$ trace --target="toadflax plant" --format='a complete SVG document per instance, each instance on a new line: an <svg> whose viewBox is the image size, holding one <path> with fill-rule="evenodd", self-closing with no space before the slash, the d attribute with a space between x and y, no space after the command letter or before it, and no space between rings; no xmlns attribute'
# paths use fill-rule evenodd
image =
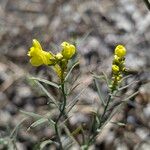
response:
<svg viewBox="0 0 150 150"><path fill-rule="evenodd" d="M74 144L78 149L89 150L90 146L94 144L97 137L102 131L105 126L112 118L123 104L127 102L129 99L137 94L137 92L132 94L116 103L115 97L119 95L123 89L128 87L128 85L121 86L123 82L126 77L124 76L127 71L125 65L125 61L126 49L123 45L119 45L115 48L113 61L112 64L112 76L109 80L105 73L101 75L97 75L93 74L93 76L99 97L100 101L100 107L96 108L98 110L93 109L92 115L90 123L90 129L85 128L82 124L76 128L72 127L70 121L70 117L69 113L76 104L81 93L78 94L72 101L68 101L68 97L71 93L78 85L77 84L69 89L68 86L69 78L73 69L79 64L78 62L74 63L70 69L69 69L68 65L70 60L72 59L76 52L76 46L67 42L63 42L61 45L61 50L59 53L55 54L43 50L39 42L34 38L32 46L27 54L30 58L30 63L35 67L39 66L44 65L51 67L56 74L58 78L58 83L54 83L54 82L39 78L31 77L48 97L50 101L49 105L53 105L58 112L56 118L53 120L51 114L46 114L43 116L32 112L20 111L23 113L31 117L35 118L35 122L32 123L29 129L37 126L43 123L48 123L53 130L55 131L55 135L50 139L40 142L38 149L43 149L49 144L55 145L56 148L60 150L65 150L70 149ZM104 78L108 86L108 95L106 99L103 98L102 93L100 89L99 80ZM44 86L43 84L47 84L58 90L61 96L60 99L55 99L51 94ZM62 133L65 134L65 141L63 138ZM73 78L70 79L73 80Z"/></svg>

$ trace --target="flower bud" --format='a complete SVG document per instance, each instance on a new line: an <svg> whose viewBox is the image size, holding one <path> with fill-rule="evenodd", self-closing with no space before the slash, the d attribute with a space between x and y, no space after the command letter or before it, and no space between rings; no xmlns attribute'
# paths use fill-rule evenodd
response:
<svg viewBox="0 0 150 150"><path fill-rule="evenodd" d="M116 55L121 58L125 56L126 54L126 50L124 46L122 45L118 45L115 49L115 55Z"/></svg>
<svg viewBox="0 0 150 150"><path fill-rule="evenodd" d="M56 59L60 60L64 57L63 56L61 53L57 53L55 57L56 57Z"/></svg>
<svg viewBox="0 0 150 150"><path fill-rule="evenodd" d="M72 58L72 57L75 53L75 49L76 50L74 45L70 44L66 42L64 42L61 44L62 48L62 54L64 58L68 60Z"/></svg>
<svg viewBox="0 0 150 150"><path fill-rule="evenodd" d="M115 73L119 72L119 67L116 65L112 65L112 71Z"/></svg>

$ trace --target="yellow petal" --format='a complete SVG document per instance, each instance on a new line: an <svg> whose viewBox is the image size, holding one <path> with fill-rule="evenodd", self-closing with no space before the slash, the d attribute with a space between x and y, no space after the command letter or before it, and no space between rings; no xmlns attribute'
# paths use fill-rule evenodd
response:
<svg viewBox="0 0 150 150"><path fill-rule="evenodd" d="M43 62L41 58L37 57L33 57L30 59L30 63L34 66L39 66L43 64Z"/></svg>
<svg viewBox="0 0 150 150"><path fill-rule="evenodd" d="M32 43L33 45L33 47L38 48L36 49L42 50L42 48L39 42L37 41L39 40L33 39Z"/></svg>
<svg viewBox="0 0 150 150"><path fill-rule="evenodd" d="M42 50L42 48L39 42L35 39L33 39L33 45L30 49L27 55L32 58L30 60L30 61L33 66L39 66L44 64L45 65L49 65L53 64L55 60L54 61L54 57L53 54Z"/></svg>
<svg viewBox="0 0 150 150"><path fill-rule="evenodd" d="M52 60L50 60L54 57L48 52L42 51L40 55L42 59L43 63L43 64L47 65L51 65L52 64Z"/></svg>

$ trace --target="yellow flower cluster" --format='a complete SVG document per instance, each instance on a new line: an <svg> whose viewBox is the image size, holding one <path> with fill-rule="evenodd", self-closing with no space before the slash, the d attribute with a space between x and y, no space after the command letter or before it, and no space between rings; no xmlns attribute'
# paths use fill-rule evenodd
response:
<svg viewBox="0 0 150 150"><path fill-rule="evenodd" d="M112 81L110 87L112 92L117 89L118 84L122 78L123 74L125 71L125 62L126 48L122 45L118 45L115 49L113 62L112 65Z"/></svg>
<svg viewBox="0 0 150 150"><path fill-rule="evenodd" d="M33 39L33 45L30 49L30 50L27 55L30 57L31 57L30 62L33 66L39 66L44 64L45 65L52 65L53 63L53 61L52 61L54 57L53 56L51 53L44 51L43 51L41 46L39 42L35 39Z"/></svg>
<svg viewBox="0 0 150 150"><path fill-rule="evenodd" d="M72 58L76 51L76 49L74 45L67 43L69 42L64 42L61 44L61 48L62 48L61 52L57 53L56 55L51 52L44 51L41 46L37 39L33 39L32 47L30 49L27 55L30 57L30 62L33 66L37 66L44 65L53 66L54 69L59 77L62 78L62 74L64 74L64 72L67 66L68 60L70 60Z"/></svg>

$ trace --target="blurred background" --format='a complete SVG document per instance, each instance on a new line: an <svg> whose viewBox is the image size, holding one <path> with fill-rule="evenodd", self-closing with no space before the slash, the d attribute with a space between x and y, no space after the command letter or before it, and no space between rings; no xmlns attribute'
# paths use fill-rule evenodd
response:
<svg viewBox="0 0 150 150"><path fill-rule="evenodd" d="M109 77L111 73L111 66L114 48L118 44L123 44L127 48L126 65L131 71L132 77L127 80L127 84L134 80L141 81L129 87L123 94L128 94L139 90L139 94L129 101L115 118L117 120L126 123L126 126L120 127L111 123L105 128L103 133L97 140L93 149L132 150L150 150L150 137L149 133L150 121L150 46L150 14L148 9L142 0L54 0L0 0L0 139L9 136L12 130L25 116L18 111L23 110L44 114L50 110L47 104L47 97L40 92L27 77L29 74L53 81L57 79L48 67L32 67L29 63L29 59L27 53L32 43L32 39L37 38L41 43L44 50L56 52L56 47L59 47L60 43L64 41L69 41L76 40L80 60L80 64L75 74L80 74L79 81L83 83L74 92L74 96L85 87L87 87L79 99L79 103L70 122L74 125L89 121L88 115L92 107L96 107L98 96L94 86L93 79L90 72L94 72L100 74L103 70ZM17 136L17 144L18 150L32 150L37 141L41 141L45 138L51 138L54 133L49 127L41 127L28 131L27 129L33 121L31 118L22 125ZM108 94L105 82L100 82L101 89L104 94L104 98ZM50 87L50 92L57 96L57 91ZM2 147L0 141L0 149L5 149Z"/></svg>

